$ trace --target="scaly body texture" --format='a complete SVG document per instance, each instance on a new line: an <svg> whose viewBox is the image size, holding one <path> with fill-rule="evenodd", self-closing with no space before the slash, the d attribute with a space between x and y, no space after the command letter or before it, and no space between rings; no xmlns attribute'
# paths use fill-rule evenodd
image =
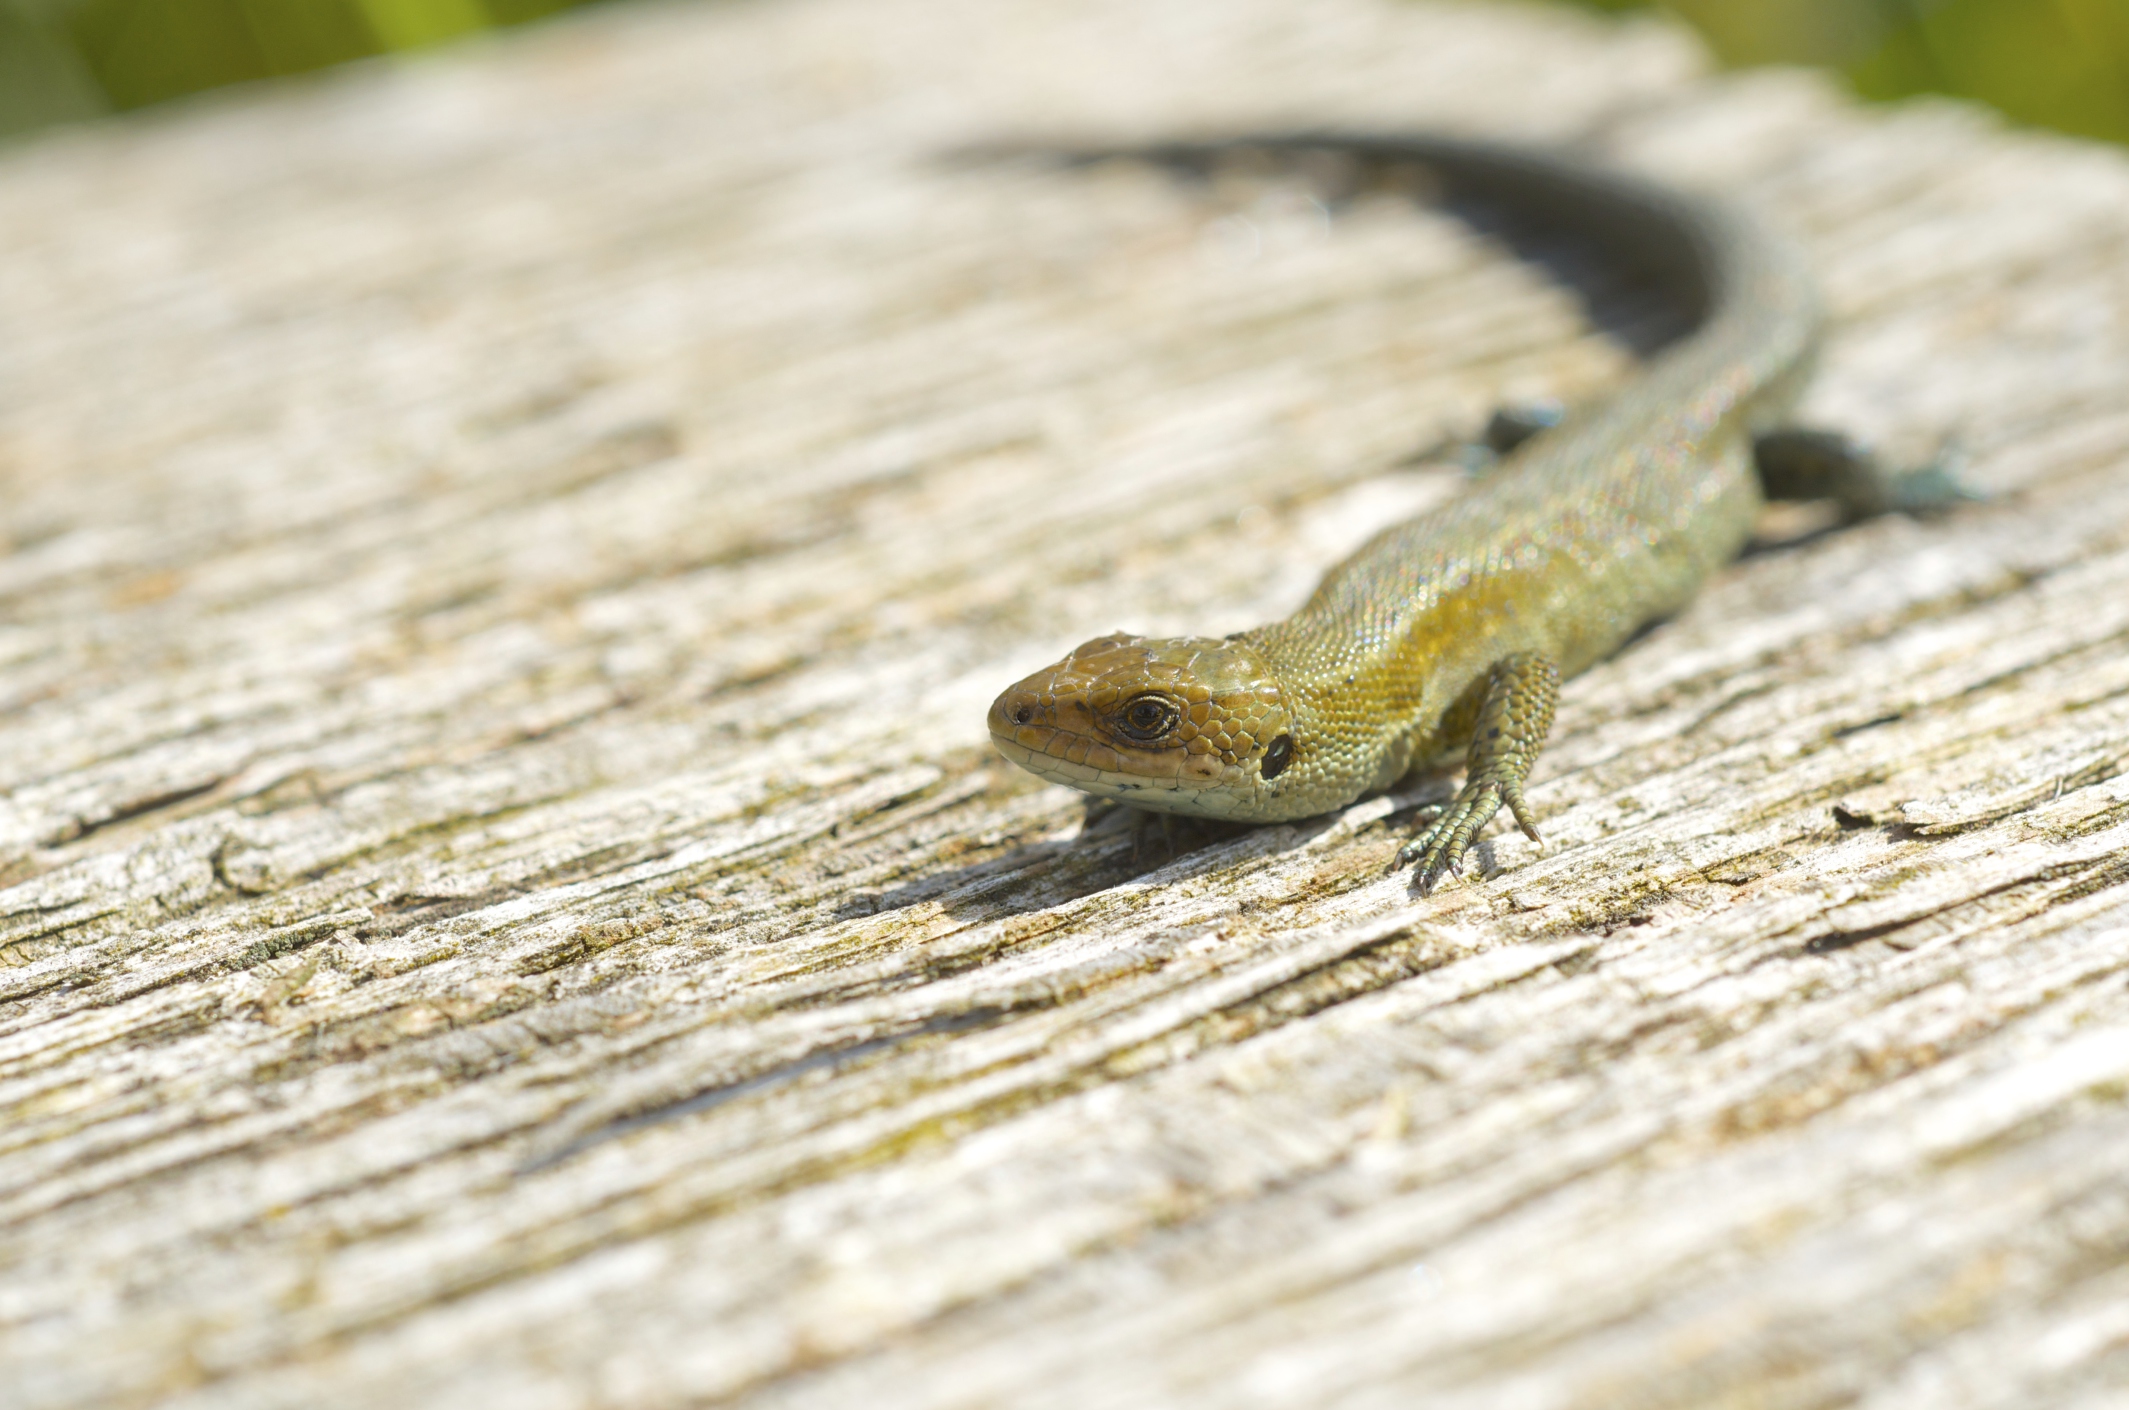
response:
<svg viewBox="0 0 2129 1410"><path fill-rule="evenodd" d="M1468 780L1455 802L1398 856L1417 863L1423 890L1458 863L1480 829L1505 804L1533 839L1537 835L1520 790L1551 721L1558 680L1612 653L1646 622L1677 610L1711 572L1737 554L1763 501L1753 439L1783 419L1812 362L1819 317L1806 267L1795 248L1729 206L1540 152L1449 140L1329 140L1279 144L1369 164L1421 163L1448 187L1589 234L1613 256L1661 277L1696 317L1694 331L1662 352L1614 399L1535 439L1451 504L1388 528L1335 568L1294 616L1226 639L1102 637L1000 694L988 717L995 743L1011 760L1045 777L1145 809L1245 821L1278 821L1318 814L1392 785L1410 768L1468 740ZM1164 161L1210 161L1233 147L1150 152Z"/></svg>

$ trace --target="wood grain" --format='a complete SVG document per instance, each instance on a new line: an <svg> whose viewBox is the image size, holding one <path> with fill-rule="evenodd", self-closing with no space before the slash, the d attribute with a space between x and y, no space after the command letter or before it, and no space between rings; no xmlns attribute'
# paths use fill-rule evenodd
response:
<svg viewBox="0 0 2129 1410"><path fill-rule="evenodd" d="M0 152L0 693L0 1403L12 1406L2094 1406L2129 1391L2129 158L1931 103L1864 111L1805 73L1715 76L1679 31L1523 6L1272 0L795 0L609 9L487 45L41 137ZM1326 212L1281 174L1190 187L1153 168L971 160L974 146L1035 139L1121 142L1300 126L1464 129L1567 142L1759 205L1810 244L1837 324L1810 412L1914 455L1955 434L1990 504L1827 532L1790 517L1687 611L1571 685L1532 791L1549 847L1495 831L1482 875L1421 901L1383 865L1440 780L1309 823L1145 842L991 756L981 710L999 687L1100 630L1220 632L1281 614L1371 529L1457 487L1421 454L1513 396L1591 397L1632 372L1633 302L1604 311L1453 215L1384 197Z"/></svg>

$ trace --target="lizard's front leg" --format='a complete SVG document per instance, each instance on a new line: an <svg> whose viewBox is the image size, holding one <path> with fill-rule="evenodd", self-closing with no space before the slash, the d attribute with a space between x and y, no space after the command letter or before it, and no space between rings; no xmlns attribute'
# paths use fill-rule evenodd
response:
<svg viewBox="0 0 2129 1410"><path fill-rule="evenodd" d="M1445 871L1461 872L1462 857L1504 803L1524 833L1535 842L1540 839L1521 791L1554 719L1559 687L1558 667L1542 654L1522 653L1504 657L1493 666L1467 755L1467 779L1457 797L1425 831L1400 848L1391 870L1416 863L1416 881L1422 895L1429 893Z"/></svg>

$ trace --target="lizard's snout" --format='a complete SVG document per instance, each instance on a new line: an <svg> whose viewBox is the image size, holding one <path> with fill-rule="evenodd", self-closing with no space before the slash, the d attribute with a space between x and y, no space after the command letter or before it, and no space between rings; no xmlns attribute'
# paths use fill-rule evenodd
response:
<svg viewBox="0 0 2129 1410"><path fill-rule="evenodd" d="M1014 738L1032 726L1047 722L1049 702L1022 682L1002 692L992 703L987 716L988 728L995 737Z"/></svg>

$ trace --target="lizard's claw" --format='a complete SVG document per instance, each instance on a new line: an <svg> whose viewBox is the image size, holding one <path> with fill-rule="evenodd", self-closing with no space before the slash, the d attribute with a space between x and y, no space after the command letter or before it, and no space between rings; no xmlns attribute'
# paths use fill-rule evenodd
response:
<svg viewBox="0 0 2129 1410"><path fill-rule="evenodd" d="M1540 841L1519 788L1495 781L1468 783L1455 799L1424 831L1400 848L1389 869L1393 872L1416 863L1415 879L1420 895L1429 895L1444 873L1462 877L1464 857L1487 825L1504 804L1509 807L1522 831L1534 842Z"/></svg>
<svg viewBox="0 0 2129 1410"><path fill-rule="evenodd" d="M1481 830L1498 811L1503 801L1496 783L1467 784L1453 802L1425 830L1401 847L1392 864L1392 872L1408 865L1415 865L1415 881L1420 894L1428 895L1446 872L1461 876L1463 858Z"/></svg>

